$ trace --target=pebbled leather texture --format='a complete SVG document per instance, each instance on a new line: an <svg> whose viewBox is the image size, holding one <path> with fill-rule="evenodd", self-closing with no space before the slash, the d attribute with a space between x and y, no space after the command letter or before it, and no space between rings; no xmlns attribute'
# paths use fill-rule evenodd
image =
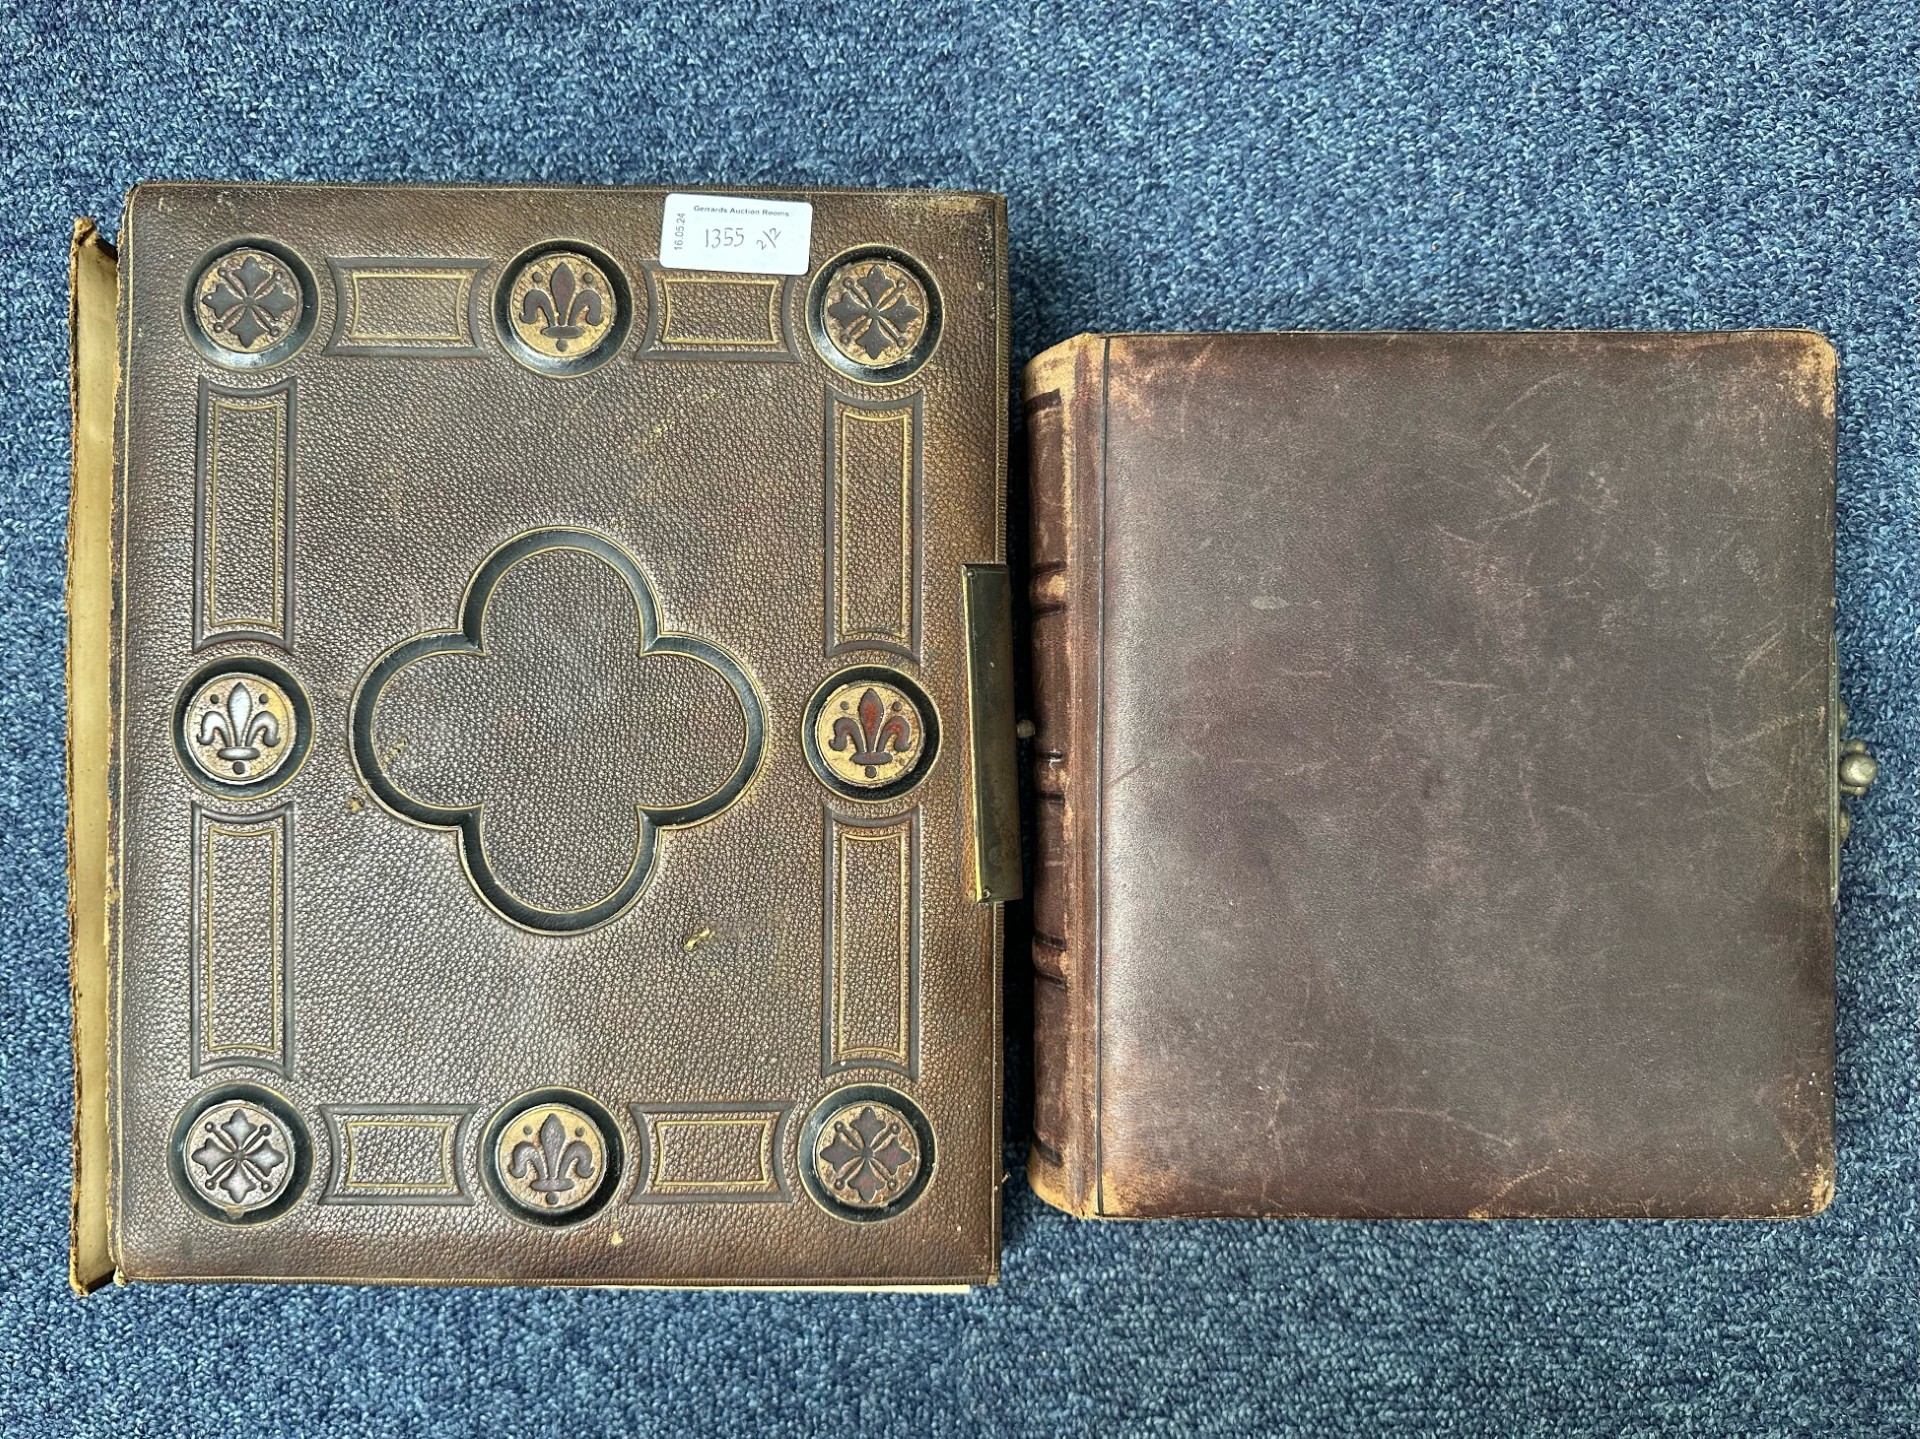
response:
<svg viewBox="0 0 1920 1439"><path fill-rule="evenodd" d="M1041 848L1035 892L1036 1190L1073 1213L1120 1216L1785 1216L1818 1212L1833 1194L1833 929L1829 900L1834 356L1818 335L1724 334L1087 336L1045 353L1028 370Z"/></svg>
<svg viewBox="0 0 1920 1439"><path fill-rule="evenodd" d="M122 393L116 566L112 1242L120 1278L755 1285L983 1284L997 1276L1000 1155L999 906L973 902L963 567L1004 562L1005 206L993 195L777 191L813 205L811 271L788 278L658 268L663 191L159 184L130 196L121 245ZM298 686L313 731L302 758L249 786L190 771L182 755L234 749L223 726L265 733L220 687L208 745L174 735L189 678L258 656ZM815 696L850 670L892 675L929 709L847 734L885 787L827 787L804 719ZM903 260L821 319L808 306L856 247ZM821 345L853 348L876 314L891 325L884 377ZM261 1190L212 1171L245 1145L268 1170ZM263 257L199 282L210 260L239 245ZM914 725L943 735L894 776ZM911 261L914 301L883 289Z"/></svg>

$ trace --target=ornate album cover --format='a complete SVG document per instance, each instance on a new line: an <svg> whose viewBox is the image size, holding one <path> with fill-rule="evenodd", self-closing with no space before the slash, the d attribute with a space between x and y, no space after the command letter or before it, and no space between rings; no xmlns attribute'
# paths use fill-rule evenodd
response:
<svg viewBox="0 0 1920 1439"><path fill-rule="evenodd" d="M116 254L83 222L75 252L76 466L71 605L77 1110L74 1278L747 1285L972 1284L996 1276L1000 1161L999 903L1017 891L1004 522L1005 258L1003 202L987 194L160 185L130 196Z"/></svg>

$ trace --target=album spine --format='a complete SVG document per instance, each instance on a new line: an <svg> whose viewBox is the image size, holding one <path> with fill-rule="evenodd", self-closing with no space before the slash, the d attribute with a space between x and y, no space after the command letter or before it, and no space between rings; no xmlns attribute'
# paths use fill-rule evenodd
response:
<svg viewBox="0 0 1920 1439"><path fill-rule="evenodd" d="M1033 1134L1028 1163L1029 1185L1046 1202L1078 1216L1098 1213L1098 794L1101 536L1099 517L1105 339L1083 335L1040 354L1025 369L1024 395L1029 454L1031 549L1029 609L1033 672L1036 861L1033 894Z"/></svg>
<svg viewBox="0 0 1920 1439"><path fill-rule="evenodd" d="M69 1239L69 1283L76 1293L90 1293L115 1276L109 1222L110 1151L109 1100L109 924L113 889L110 860L113 685L111 675L116 402L119 382L119 255L89 218L75 223L70 253L70 302L72 461L68 538L66 699L68 824L68 904L73 1055L73 1168Z"/></svg>

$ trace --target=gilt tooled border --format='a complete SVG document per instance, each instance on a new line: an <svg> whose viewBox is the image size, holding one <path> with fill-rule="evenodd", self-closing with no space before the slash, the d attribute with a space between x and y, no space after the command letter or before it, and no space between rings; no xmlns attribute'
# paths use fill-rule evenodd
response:
<svg viewBox="0 0 1920 1439"><path fill-rule="evenodd" d="M298 409L297 377L288 376L273 385L253 387L226 385L204 378L199 382L196 421L194 580L192 600L193 649L198 650L225 640L249 640L290 652L293 644L295 601L293 575L295 532L295 476ZM219 453L218 418L222 407L275 411L280 450L274 457L272 615L222 618L216 613L216 539Z"/></svg>
<svg viewBox="0 0 1920 1439"><path fill-rule="evenodd" d="M800 362L804 359L794 339L790 302L798 277L677 273L652 260L641 263L648 296L647 328L637 354L647 360L767 363ZM714 338L675 337L671 332L674 287L682 285L765 287L768 291L766 335Z"/></svg>
<svg viewBox="0 0 1920 1439"><path fill-rule="evenodd" d="M824 1078L859 1069L889 1070L909 1080L919 1079L921 1063L922 879L921 812L918 806L901 814L877 816L846 814L824 806L821 1018L821 1073ZM900 887L896 901L902 946L894 961L899 973L900 1045L894 1049L843 1043L842 990L850 957L843 953L845 895L843 837L849 831L861 832L864 842L877 842L897 836L900 842Z"/></svg>
<svg viewBox="0 0 1920 1439"><path fill-rule="evenodd" d="M645 888L654 866L657 830L692 826L718 815L738 799L760 767L765 741L765 704L741 663L721 647L698 637L660 630L656 596L638 562L615 542L590 530L551 528L524 533L498 547L476 570L461 602L458 628L413 637L388 651L367 671L353 697L348 742L356 772L378 802L395 815L424 827L456 831L465 873L483 901L510 922L537 933L575 934L598 928L625 912ZM571 550L601 559L625 581L635 604L640 633L640 653L676 653L704 663L725 681L741 705L746 733L739 762L722 786L703 799L679 806L635 806L638 831L633 860L626 876L607 896L582 909L557 911L530 904L513 894L499 879L486 852L481 804L452 807L433 805L401 790L383 771L374 740L374 719L386 685L406 667L436 654L487 655L484 634L486 608L498 583L518 564L539 554Z"/></svg>
<svg viewBox="0 0 1920 1439"><path fill-rule="evenodd" d="M917 664L922 661L923 584L925 537L923 466L923 392L877 401L826 389L823 435L824 655L830 657L870 650L891 653ZM899 625L861 627L846 616L848 581L846 548L853 528L844 512L848 480L842 430L842 415L902 420L900 562L898 575L902 599Z"/></svg>
<svg viewBox="0 0 1920 1439"><path fill-rule="evenodd" d="M329 1136L332 1158L327 1185L318 1203L375 1207L468 1206L475 1203L465 1172L466 1134L477 1107L472 1105L323 1104L319 1108ZM443 1176L438 1182L403 1178L370 1179L354 1176L354 1126L363 1124L406 1126L438 1130Z"/></svg>
<svg viewBox="0 0 1920 1439"><path fill-rule="evenodd" d="M480 281L492 262L486 259L390 256L329 257L327 261L335 292L333 329L323 351L325 355L394 358L478 357L486 353L479 337L483 290ZM356 329L359 318L359 282L370 279L421 279L456 283L459 287L458 305L450 312L453 323L446 332L369 334Z"/></svg>
<svg viewBox="0 0 1920 1439"><path fill-rule="evenodd" d="M295 1012L291 969L293 897L293 807L290 800L254 813L210 809L195 801L190 804L192 889L190 902L189 979L190 1042L188 1049L188 1073L192 1076L231 1067L257 1068L287 1078L293 1074ZM272 914L273 951L270 957L270 1033L267 1043L218 1044L215 1026L217 997L213 980L215 875L212 863L212 840L216 835L267 839L272 845L273 878L267 898Z"/></svg>
<svg viewBox="0 0 1920 1439"><path fill-rule="evenodd" d="M626 1203L635 1205L709 1203L791 1203L793 1197L786 1174L786 1136L794 1105L792 1101L713 1101L676 1103L633 1102L628 1107L639 1138L639 1163ZM723 1178L668 1180L659 1173L663 1160L660 1128L662 1124L753 1123L762 1126L761 1175L753 1181Z"/></svg>

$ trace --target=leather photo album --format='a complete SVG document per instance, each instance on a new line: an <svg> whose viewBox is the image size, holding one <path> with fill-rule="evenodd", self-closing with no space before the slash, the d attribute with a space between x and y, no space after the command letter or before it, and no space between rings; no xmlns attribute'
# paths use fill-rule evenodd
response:
<svg viewBox="0 0 1920 1439"><path fill-rule="evenodd" d="M1833 1194L1833 905L1843 794L1864 790L1873 761L1843 740L1833 655L1834 353L1810 333L1082 335L1026 369L1031 529L1008 555L1009 350L1005 202L985 193L160 184L134 190L112 246L85 220L73 241L74 470L69 553L69 823L75 1090L72 1285L115 1280L950 1288L994 1282L1000 1257L1003 906L1032 885L1033 1189L1082 1216L1787 1216L1818 1212ZM1031 640L1031 775L1016 759L1016 632Z"/></svg>
<svg viewBox="0 0 1920 1439"><path fill-rule="evenodd" d="M1029 1178L1043 1198L1078 1215L1391 1217L1784 1216L1818 1213L1833 1195L1833 921L1840 787L1863 788L1873 762L1840 742L1833 658L1834 351L1804 331L1721 334L1334 334L1081 336L1027 367L1039 853L1032 900L1036 1098Z"/></svg>
<svg viewBox="0 0 1920 1439"><path fill-rule="evenodd" d="M1019 891L1004 492L1008 396L1004 201L996 195L157 184L132 193L113 249L83 221L74 251L75 481L71 541L71 778L76 1094L73 1284L120 1279L792 1286L959 1286L993 1282L999 1255L1002 903Z"/></svg>

